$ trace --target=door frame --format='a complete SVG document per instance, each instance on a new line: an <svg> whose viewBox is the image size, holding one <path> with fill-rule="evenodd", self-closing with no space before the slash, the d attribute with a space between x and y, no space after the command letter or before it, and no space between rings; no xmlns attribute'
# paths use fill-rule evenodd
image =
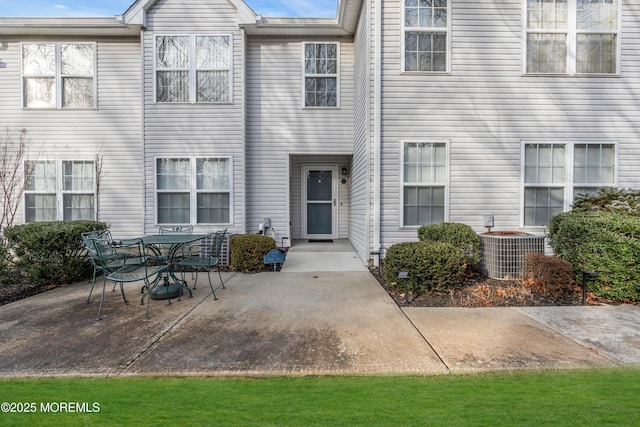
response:
<svg viewBox="0 0 640 427"><path fill-rule="evenodd" d="M302 218L301 216L302 236L303 239L335 239L337 235L339 214L338 216L338 178L339 164L301 164L301 208ZM306 181L308 172L316 170L331 170L332 176L331 188L332 194L332 199L331 220L332 230L330 235L326 234L307 234L307 185Z"/></svg>

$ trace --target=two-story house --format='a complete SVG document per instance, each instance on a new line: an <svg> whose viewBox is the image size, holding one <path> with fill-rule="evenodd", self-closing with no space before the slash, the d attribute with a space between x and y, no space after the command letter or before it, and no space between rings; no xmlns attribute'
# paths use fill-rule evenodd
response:
<svg viewBox="0 0 640 427"><path fill-rule="evenodd" d="M114 235L131 236L154 231L160 225L193 225L198 232L225 228L234 233L256 232L265 217L270 219L280 245L300 239L348 238L364 262L375 252L401 241L416 240L418 225L448 221L465 223L482 232L485 215L493 215L496 229L544 233L550 217L569 208L576 194L593 191L602 186L640 187L640 123L637 112L640 92L640 0L339 0L335 19L258 17L242 0L139 0L117 18L35 19L0 19L0 129L27 129L31 145L21 220L30 221L97 218L110 224Z"/></svg>

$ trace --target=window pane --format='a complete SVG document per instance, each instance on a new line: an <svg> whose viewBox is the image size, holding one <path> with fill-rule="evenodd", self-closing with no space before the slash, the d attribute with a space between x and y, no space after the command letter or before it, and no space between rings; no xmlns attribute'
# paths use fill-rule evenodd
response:
<svg viewBox="0 0 640 427"><path fill-rule="evenodd" d="M578 144L575 146L574 163L574 182L577 184L614 184L614 165L615 147L611 144Z"/></svg>
<svg viewBox="0 0 640 427"><path fill-rule="evenodd" d="M190 190L190 172L189 159L157 159L157 190Z"/></svg>
<svg viewBox="0 0 640 427"><path fill-rule="evenodd" d="M566 162L565 155L565 146L562 144L527 144L525 147L525 168L524 173L525 183L564 183L566 179L566 175L565 166Z"/></svg>
<svg viewBox="0 0 640 427"><path fill-rule="evenodd" d="M94 71L94 59L93 46L89 44L61 44L60 48L61 60L61 71L63 75L86 76L93 76Z"/></svg>
<svg viewBox="0 0 640 427"><path fill-rule="evenodd" d="M229 102L230 89L229 84L230 71L197 71L197 102Z"/></svg>
<svg viewBox="0 0 640 427"><path fill-rule="evenodd" d="M427 224L440 223L444 221L444 199L445 191L444 187L414 187L406 186L404 190L404 225L410 226L415 225L423 225Z"/></svg>
<svg viewBox="0 0 640 427"><path fill-rule="evenodd" d="M65 161L63 164L63 191L81 191L85 192L94 190L94 180L95 172L94 163L91 161Z"/></svg>
<svg viewBox="0 0 640 427"><path fill-rule="evenodd" d="M229 36L198 36L196 39L196 60L197 68L201 69L226 70L230 69L230 40Z"/></svg>
<svg viewBox="0 0 640 427"><path fill-rule="evenodd" d="M566 41L567 37L566 34L527 34L527 72L534 73L566 73L566 68L567 50Z"/></svg>
<svg viewBox="0 0 640 427"><path fill-rule="evenodd" d="M158 223L163 224L186 224L190 223L190 198L189 193L158 193Z"/></svg>
<svg viewBox="0 0 640 427"><path fill-rule="evenodd" d="M31 162L26 163L25 179L26 181L25 190L29 191L48 192L56 192L56 175L55 162L51 161L40 161L35 163Z"/></svg>
<svg viewBox="0 0 640 427"><path fill-rule="evenodd" d="M225 224L230 223L230 197L229 193L199 193L197 197L197 223Z"/></svg>
<svg viewBox="0 0 640 427"><path fill-rule="evenodd" d="M24 106L28 108L56 108L56 103L55 95L56 91L55 78L33 78L29 77L24 79Z"/></svg>
<svg viewBox="0 0 640 427"><path fill-rule="evenodd" d="M564 200L564 188L525 188L524 226L547 226L552 216L562 213Z"/></svg>
<svg viewBox="0 0 640 427"><path fill-rule="evenodd" d="M567 0L527 0L527 29L559 30L568 28L568 5Z"/></svg>
<svg viewBox="0 0 640 427"><path fill-rule="evenodd" d="M92 78L63 78L63 107L74 108L88 108L93 107L93 91L94 87Z"/></svg>
<svg viewBox="0 0 640 427"><path fill-rule="evenodd" d="M156 39L156 64L157 68L188 69L189 67L189 37L184 36L180 37L164 36L158 36Z"/></svg>
<svg viewBox="0 0 640 427"><path fill-rule="evenodd" d="M319 78L321 77L312 78L308 77L305 80L305 87L306 91L305 106L332 107L337 106L337 85L336 78L330 77Z"/></svg>
<svg viewBox="0 0 640 427"><path fill-rule="evenodd" d="M25 194L25 214L27 222L46 221L54 221L57 219L56 208L56 194Z"/></svg>
<svg viewBox="0 0 640 427"><path fill-rule="evenodd" d="M616 36L611 34L577 34L577 73L583 73L606 74L614 74L616 71L617 57L617 47Z"/></svg>
<svg viewBox="0 0 640 427"><path fill-rule="evenodd" d="M406 143L404 150L404 182L441 183L446 182L446 146L442 143Z"/></svg>
<svg viewBox="0 0 640 427"><path fill-rule="evenodd" d="M157 71L156 87L157 91L157 102L189 102L189 71Z"/></svg>
<svg viewBox="0 0 640 427"><path fill-rule="evenodd" d="M86 220L94 220L94 198L93 194L88 195L68 194L63 195L63 206L64 204L63 218L65 221Z"/></svg>
<svg viewBox="0 0 640 427"><path fill-rule="evenodd" d="M405 71L415 71L442 72L446 71L446 33L439 33L407 32L405 35Z"/></svg>
<svg viewBox="0 0 640 427"><path fill-rule="evenodd" d="M55 61L55 44L36 43L32 44L23 44L22 50L23 62L23 75L37 75L42 76L47 75L51 76L55 75L56 66Z"/></svg>
<svg viewBox="0 0 640 427"><path fill-rule="evenodd" d="M618 26L617 20L618 4L618 0L577 0L577 28L581 30L593 30L597 31L608 30L616 30Z"/></svg>
<svg viewBox="0 0 640 427"><path fill-rule="evenodd" d="M196 164L197 186L197 190L230 190L230 180L229 159L198 159Z"/></svg>

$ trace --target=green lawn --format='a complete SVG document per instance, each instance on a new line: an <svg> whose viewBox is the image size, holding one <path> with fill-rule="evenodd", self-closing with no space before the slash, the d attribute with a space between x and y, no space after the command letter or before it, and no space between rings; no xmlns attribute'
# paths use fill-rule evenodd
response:
<svg viewBox="0 0 640 427"><path fill-rule="evenodd" d="M155 425L212 425L371 426L378 425L515 426L591 426L637 426L640 422L640 369L612 369L421 377L360 376L350 377L183 378L169 377L0 379L0 402L14 403L9 409L35 409L36 413L8 413L6 403L0 415L0 426L41 425ZM75 402L80 412L63 412L65 402Z"/></svg>

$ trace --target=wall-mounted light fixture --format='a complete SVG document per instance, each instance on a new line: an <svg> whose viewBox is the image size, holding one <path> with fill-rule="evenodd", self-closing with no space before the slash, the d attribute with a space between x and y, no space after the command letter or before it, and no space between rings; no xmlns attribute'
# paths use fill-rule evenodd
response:
<svg viewBox="0 0 640 427"><path fill-rule="evenodd" d="M348 173L348 169L345 167L344 166L341 170L342 175L347 175Z"/></svg>

